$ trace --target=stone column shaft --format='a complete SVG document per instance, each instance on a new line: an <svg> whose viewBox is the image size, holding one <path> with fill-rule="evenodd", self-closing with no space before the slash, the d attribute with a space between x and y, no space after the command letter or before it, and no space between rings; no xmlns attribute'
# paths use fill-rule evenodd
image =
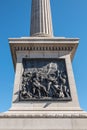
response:
<svg viewBox="0 0 87 130"><path fill-rule="evenodd" d="M53 35L52 22L51 13L50 4L50 0L32 0L32 4L31 15L31 23L30 36L40 36L45 37L43 36L52 37Z"/></svg>

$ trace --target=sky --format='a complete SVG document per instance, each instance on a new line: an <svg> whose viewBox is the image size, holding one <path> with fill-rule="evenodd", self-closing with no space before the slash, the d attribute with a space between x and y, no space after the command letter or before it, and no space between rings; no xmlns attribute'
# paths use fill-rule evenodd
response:
<svg viewBox="0 0 87 130"><path fill-rule="evenodd" d="M80 105L83 110L87 111L87 0L51 0L52 18L53 22L54 36L57 37L76 38L80 38L80 42L72 63L74 75L75 77L77 92L79 100ZM12 99L14 82L14 78L15 74L11 55L8 40L8 38L28 37L30 34L30 20L31 4L31 0L0 0L0 60L0 108L0 112L4 112L10 109L10 108L12 104Z"/></svg>

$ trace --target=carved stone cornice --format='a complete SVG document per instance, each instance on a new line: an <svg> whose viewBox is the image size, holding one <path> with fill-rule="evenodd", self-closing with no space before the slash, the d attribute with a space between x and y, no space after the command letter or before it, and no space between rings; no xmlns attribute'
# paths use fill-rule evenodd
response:
<svg viewBox="0 0 87 130"><path fill-rule="evenodd" d="M40 37L24 37L22 38L9 38L9 42L12 55L14 65L15 67L16 61L16 51L27 51L31 52L31 51L35 52L33 51L46 52L44 53L49 52L65 52L63 51L67 52L67 50L70 54L71 58L72 61L74 55L79 42L79 39L77 38L61 38L55 37L57 38L42 37L38 38Z"/></svg>

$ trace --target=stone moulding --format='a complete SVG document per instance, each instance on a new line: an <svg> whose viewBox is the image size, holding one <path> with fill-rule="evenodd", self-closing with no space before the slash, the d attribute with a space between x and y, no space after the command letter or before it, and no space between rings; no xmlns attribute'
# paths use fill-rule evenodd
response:
<svg viewBox="0 0 87 130"><path fill-rule="evenodd" d="M39 45L37 46L33 45L35 46L29 45L24 46L20 45L17 45L16 48L14 44L14 47L15 51L71 51L73 48L73 46L68 46L70 45L63 47L65 46L55 46L57 45L53 46L54 45L50 46L52 45L47 46L43 47L45 46L41 46Z"/></svg>
<svg viewBox="0 0 87 130"><path fill-rule="evenodd" d="M58 113L60 114L23 114L25 113L21 114L20 113L18 114L14 113L16 114L0 114L0 118L81 118L79 119L83 118L87 118L87 113L80 114L80 113L76 114L72 113L74 114L69 113L63 114Z"/></svg>

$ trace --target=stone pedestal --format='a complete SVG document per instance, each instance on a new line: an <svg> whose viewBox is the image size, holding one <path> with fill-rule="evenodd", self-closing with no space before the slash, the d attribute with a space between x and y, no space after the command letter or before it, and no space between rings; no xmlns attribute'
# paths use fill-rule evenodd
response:
<svg viewBox="0 0 87 130"><path fill-rule="evenodd" d="M0 114L0 130L87 130L87 113L82 111L80 108L77 96L76 88L73 74L71 62L72 60L78 44L79 39L59 38L36 38L32 37L34 38L27 38L9 39L10 46L15 69L15 80L14 87L13 102L12 107L8 112ZM42 60L49 59L64 59L65 61L67 72L69 85L71 93L71 100L69 101L51 101L53 100L47 101L48 100L40 101L19 101L19 93L21 81L21 77L23 73L23 66L22 62L23 58L32 59L44 59Z"/></svg>
<svg viewBox="0 0 87 130"><path fill-rule="evenodd" d="M78 44L79 39L59 38L36 38L32 37L34 38L27 38L9 39L10 46L14 63L15 71L16 72L15 77L13 100L12 108L8 111L8 112L0 114L0 130L87 130L87 113L81 110L79 104L77 96L76 88L73 74L71 62L72 60ZM23 66L22 62L23 58L32 59L44 59L42 60L49 59L65 59L65 61L67 72L70 90L71 92L71 100L69 101L51 101L53 100L47 101L48 100L40 101L19 101L19 92L21 80L21 78L23 71Z"/></svg>
<svg viewBox="0 0 87 130"><path fill-rule="evenodd" d="M49 59L51 60L55 59L56 61L60 59L64 59L65 60L65 64L67 73L68 81L71 94L71 101L51 101L47 102L47 100L43 102L40 102L38 106L38 104L38 103L34 101L34 102L31 101L26 103L30 104L29 105L31 110L32 106L34 108L32 109L37 109L37 107L39 107L41 110L46 102L52 104L49 106L48 104L48 109L52 109L52 110L60 108L58 107L66 108L70 107L73 109L74 107L78 108L79 106L76 89L73 73L71 61L72 61L76 48L77 48L79 39L60 38L49 38L43 37L45 38L38 38L34 37L32 38L27 38L13 39L9 39L12 55L15 68L16 73L15 74L14 90L13 99L13 105L16 106L16 104L21 104L19 103L26 104L21 101L19 101L19 94L21 83L22 75L24 70L23 65L23 60L24 58L29 59L43 59L44 63L46 59L49 60Z"/></svg>

